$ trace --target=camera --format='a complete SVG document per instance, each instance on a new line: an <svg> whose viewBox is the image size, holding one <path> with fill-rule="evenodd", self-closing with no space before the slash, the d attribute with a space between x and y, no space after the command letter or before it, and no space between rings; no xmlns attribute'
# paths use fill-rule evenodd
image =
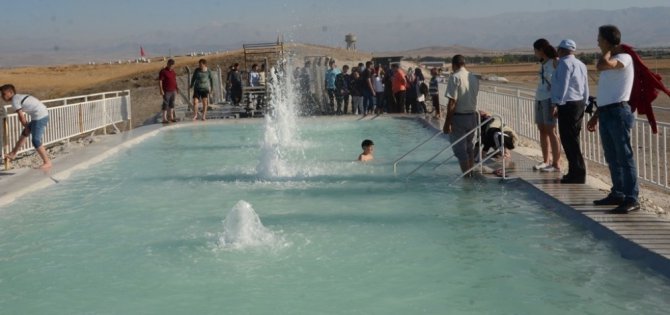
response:
<svg viewBox="0 0 670 315"><path fill-rule="evenodd" d="M587 113L592 116L594 112L594 108L597 107L596 97L592 96L589 96L587 105L585 111Z"/></svg>

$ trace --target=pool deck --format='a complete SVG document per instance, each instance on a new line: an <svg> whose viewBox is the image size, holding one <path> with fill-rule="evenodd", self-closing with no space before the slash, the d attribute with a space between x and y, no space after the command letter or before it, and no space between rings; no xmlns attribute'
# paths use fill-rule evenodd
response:
<svg viewBox="0 0 670 315"><path fill-rule="evenodd" d="M547 209L565 216L592 231L596 236L611 240L620 251L623 257L642 262L670 278L670 220L658 217L656 214L640 211L624 215L605 214L613 206L594 206L592 201L605 197L606 193L590 183L595 179L587 178L587 184L561 184L557 182L559 174L533 171L532 166L538 162L526 156L512 151L512 159L515 165L508 176L513 177L507 183L532 192L534 197L538 198ZM162 128L184 127L193 123L181 123L165 127L157 124L141 127L131 131L103 137L98 141L69 153L54 160L54 167L49 176L38 170L24 169L0 171L0 207L6 206L23 195L39 193L40 190L51 185L57 185L75 172L100 162L114 154L160 132ZM435 121L421 120L426 124L439 129ZM490 178L499 178L491 174L484 174ZM222 120L205 123L220 123ZM360 119L352 115L351 119Z"/></svg>
<svg viewBox="0 0 670 315"><path fill-rule="evenodd" d="M515 165L508 176L520 179L524 185L537 192L537 196L548 209L555 211L573 220L589 229L597 236L612 240L625 258L645 261L656 270L670 277L670 220L662 218L653 213L638 211L627 214L609 214L605 212L615 206L597 206L593 204L593 200L604 198L607 193L591 184L595 179L589 177L586 184L562 184L558 182L559 173L545 173L532 170L532 166L538 162L520 154L512 153L512 159ZM490 178L499 178L491 174L485 175Z"/></svg>

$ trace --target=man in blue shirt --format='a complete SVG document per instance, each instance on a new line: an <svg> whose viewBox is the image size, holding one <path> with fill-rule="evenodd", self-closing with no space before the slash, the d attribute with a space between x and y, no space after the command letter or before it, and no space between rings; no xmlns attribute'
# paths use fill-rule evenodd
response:
<svg viewBox="0 0 670 315"><path fill-rule="evenodd" d="M338 109L341 108L341 99L338 97L336 97L336 78L340 71L337 67L334 59L329 60L329 68L325 74L325 86L327 90L327 94L329 99L329 109L328 109L330 113L334 113ZM337 101L337 108L335 106L335 101Z"/></svg>
<svg viewBox="0 0 670 315"><path fill-rule="evenodd" d="M573 40L565 39L558 46L559 63L552 77L551 98L554 108L554 116L558 117L559 133L561 142L569 165L568 172L559 182L567 184L584 184L586 177L586 169L580 146L580 135L586 102L589 95L588 79L586 65L574 56L576 45Z"/></svg>

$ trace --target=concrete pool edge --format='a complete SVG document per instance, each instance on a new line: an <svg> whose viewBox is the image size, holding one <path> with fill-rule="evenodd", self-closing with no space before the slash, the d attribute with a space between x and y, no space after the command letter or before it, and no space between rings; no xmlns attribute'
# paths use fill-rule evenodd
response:
<svg viewBox="0 0 670 315"><path fill-rule="evenodd" d="M81 170L85 169L104 160L117 153L123 149L131 147L145 140L158 134L164 127L157 125L149 125L136 128L130 131L112 135L105 136L101 141L98 141L79 149L76 155L69 153L54 159L54 166L50 173L50 176L39 170L27 169L19 169L15 170L12 176L2 179L2 186L0 189L0 207L10 204L24 195L35 192L68 178L75 172Z"/></svg>
<svg viewBox="0 0 670 315"><path fill-rule="evenodd" d="M584 228L593 234L596 239L609 241L620 254L622 258L636 262L648 267L670 279L670 259L620 234L604 225L600 222L549 194L521 177L520 177L515 179L506 181L503 183L515 189L521 190L528 193L527 198L540 202L543 206L543 210L551 211Z"/></svg>

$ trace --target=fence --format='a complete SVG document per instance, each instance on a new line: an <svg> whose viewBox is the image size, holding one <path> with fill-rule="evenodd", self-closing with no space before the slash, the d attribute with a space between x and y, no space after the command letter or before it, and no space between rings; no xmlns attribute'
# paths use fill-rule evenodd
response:
<svg viewBox="0 0 670 315"><path fill-rule="evenodd" d="M648 120L636 118L632 131L632 143L635 154L639 179L670 191L670 174L668 170L668 147L670 124L666 123L658 123L658 133L653 135ZM490 85L482 85L478 98L478 104L479 108L502 116L510 127L514 129L520 135L535 141L539 143L539 132L534 122L535 106L534 91L520 88L506 88ZM582 151L585 159L606 166L600 141L599 131L591 132L586 131L587 115L584 120L581 136Z"/></svg>
<svg viewBox="0 0 670 315"><path fill-rule="evenodd" d="M125 90L70 97L43 101L44 104L48 106L49 122L43 138L43 144L48 145L112 125L118 131L115 124L128 120L129 129L131 125L131 109L130 90ZM5 105L2 120L2 160L13 149L13 145L19 140L23 128L16 113L9 113L10 105ZM19 149L18 153L26 152L33 148L31 141L26 141L25 145ZM31 118L26 115L27 120Z"/></svg>

